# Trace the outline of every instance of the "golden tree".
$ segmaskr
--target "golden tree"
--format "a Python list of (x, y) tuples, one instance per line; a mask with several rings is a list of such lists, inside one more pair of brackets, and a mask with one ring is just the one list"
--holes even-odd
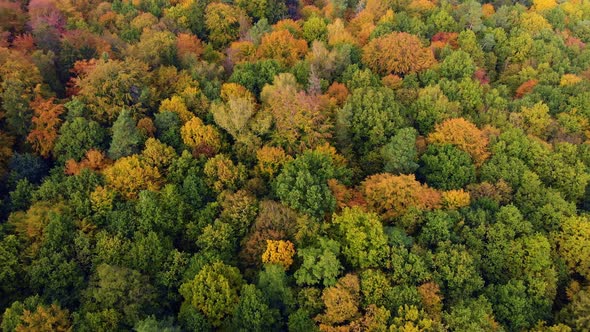
[(376, 38), (370, 41), (363, 49), (363, 62), (374, 71), (382, 75), (386, 75), (391, 73), (398, 74), (406, 74), (418, 72), (428, 68), (436, 63), (432, 50), (423, 46), (421, 40), (416, 36), (403, 32), (393, 32), (382, 37)]
[(435, 126), (435, 131), (430, 134), (427, 138), (429, 143), (442, 144), (451, 144), (468, 153), (473, 159), (476, 165), (480, 165), (489, 157), (488, 144), (488, 139), (484, 131), (480, 130), (472, 123), (462, 118), (456, 118), (452, 119), (449, 119)]
[(262, 256), (262, 262), (264, 263), (277, 264), (283, 266), (286, 270), (290, 267), (293, 262), (293, 257), (295, 253), (295, 249), (293, 243), (289, 241), (279, 240), (267, 240), (267, 247), (265, 251)]

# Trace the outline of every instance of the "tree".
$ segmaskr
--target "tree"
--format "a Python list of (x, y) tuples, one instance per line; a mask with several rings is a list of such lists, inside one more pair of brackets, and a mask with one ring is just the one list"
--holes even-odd
[[(372, 40), (363, 48), (363, 63), (376, 72), (384, 76), (391, 73), (398, 74), (408, 74), (418, 72), (427, 69), (436, 63), (434, 56), (431, 50), (422, 46), (422, 43), (418, 37), (404, 32), (394, 32)], [(384, 58), (383, 53), (387, 52), (388, 56)]]
[(451, 102), (443, 92), (438, 85), (433, 86), (428, 86), (419, 90), (417, 98), (412, 104), (411, 106), (414, 116), (415, 123), (418, 130), (425, 135), (433, 131), (434, 127), (445, 120), (458, 116), (460, 111), (460, 102)]
[(210, 125), (205, 125), (201, 119), (197, 117), (194, 117), (184, 124), (181, 129), (181, 133), (183, 141), (187, 146), (193, 149), (193, 153), (209, 155), (214, 154), (221, 148), (221, 138), (216, 128)]
[(224, 190), (235, 190), (240, 187), (245, 179), (246, 170), (242, 164), (235, 165), (233, 161), (223, 154), (219, 154), (207, 161), (204, 167), (204, 174), (207, 176), (206, 181), (215, 191), (220, 192)]
[(495, 320), (491, 304), (484, 296), (480, 296), (479, 298), (462, 301), (452, 307), (444, 316), (445, 321), (452, 330), (467, 330), (476, 332), (492, 331), (496, 331), (500, 330), (500, 326)]
[(277, 312), (269, 307), (263, 294), (255, 285), (243, 285), (240, 294), (240, 300), (234, 311), (230, 325), (232, 330), (241, 332), (252, 331), (270, 331), (276, 327)]
[(138, 153), (140, 146), (142, 143), (142, 136), (136, 126), (135, 122), (132, 118), (130, 112), (127, 110), (122, 110), (113, 125), (112, 130), (112, 139), (110, 147), (108, 151), (109, 157), (114, 160), (134, 154)]
[(247, 20), (247, 16), (240, 9), (228, 4), (220, 3), (209, 3), (205, 10), (205, 24), (209, 34), (209, 39), (215, 47), (220, 48), (227, 46), (232, 41), (236, 40), (239, 35), (241, 25)]
[(572, 217), (563, 221), (562, 226), (562, 230), (558, 235), (557, 240), (559, 253), (566, 263), (571, 272), (577, 273), (589, 280), (590, 280), (590, 253), (588, 253), (590, 240), (590, 224), (585, 217)]
[(335, 234), (341, 244), (343, 255), (349, 264), (356, 268), (378, 268), (384, 266), (389, 254), (389, 248), (387, 245), (387, 239), (380, 221), (377, 215), (373, 213), (367, 213), (358, 208), (345, 208), (340, 215), (333, 217), (332, 222), (336, 226)]
[(137, 198), (140, 191), (145, 190), (159, 190), (161, 183), (161, 175), (157, 168), (148, 165), (141, 161), (137, 154), (132, 156), (120, 158), (110, 167), (104, 170), (105, 179), (109, 187), (120, 193), (124, 198), (129, 199)]
[(387, 144), (382, 147), (381, 151), (381, 155), (384, 162), (384, 166), (383, 170), (386, 172), (396, 174), (410, 174), (415, 172), (419, 166), (417, 163), (418, 159), (416, 145), (417, 131), (411, 127), (407, 127), (401, 129), (391, 138)]
[(35, 113), (31, 121), (33, 126), (31, 131), (27, 137), (27, 141), (33, 145), (34, 150), (44, 157), (47, 158), (53, 150), (54, 144), (57, 138), (58, 134), (57, 132), (62, 121), (59, 117), (64, 111), (63, 105), (59, 104), (54, 104), (54, 99), (52, 98), (44, 100), (38, 96), (31, 104), (31, 106)]
[(248, 14), (250, 16), (257, 20), (266, 19), (272, 24), (281, 19), (287, 14), (287, 8), (286, 4), (282, 1), (276, 0), (237, 0), (236, 5), (245, 10)]
[(183, 284), (180, 288), (180, 292), (185, 299), (186, 304), (194, 307), (204, 314), (210, 322), (212, 326), (219, 327), (225, 318), (233, 313), (239, 302), (239, 297), (238, 293), (242, 286), (243, 282), (241, 275), (238, 269), (220, 262), (214, 262), (204, 266), (194, 277)]
[(274, 120), (274, 127), (273, 140), (288, 152), (298, 152), (319, 146), (324, 143), (330, 138), (332, 125), (331, 120), (324, 109), (326, 105), (320, 96), (307, 94), (299, 89), (294, 76), (290, 74), (281, 74), (275, 77), (273, 84), (265, 86), (261, 93), (261, 99)]
[(245, 87), (256, 96), (259, 95), (265, 85), (271, 83), (276, 75), (280, 72), (282, 68), (278, 61), (274, 60), (261, 60), (253, 63), (248, 62), (236, 65), (232, 74), (229, 79), (229, 82), (237, 83)]
[(353, 274), (348, 274), (339, 279), (337, 285), (323, 290), (322, 297), (326, 308), (324, 313), (317, 316), (315, 320), (321, 323), (320, 328), (324, 325), (331, 326), (343, 325), (356, 319), (360, 316), (359, 308), (360, 304), (360, 286), (358, 277)]
[(267, 247), (266, 251), (262, 254), (262, 263), (276, 264), (280, 265), (287, 269), (292, 265), (293, 261), (293, 257), (295, 254), (295, 249), (293, 244), (289, 241), (277, 240), (279, 241), (271, 240), (267, 240)]
[(474, 62), (470, 55), (466, 52), (461, 50), (457, 50), (452, 53), (446, 57), (443, 61), (440, 66), (440, 72), (442, 76), (452, 80), (460, 79), (466, 77), (471, 77), (475, 72), (476, 67)]
[(256, 111), (256, 105), (250, 93), (245, 96), (230, 96), (226, 103), (214, 103), (211, 107), (211, 112), (216, 123), (230, 134), (234, 139), (238, 140), (244, 137), (248, 130), (247, 126), (250, 120), (254, 115)]
[(274, 181), (273, 187), (274, 191), (278, 198), (288, 206), (298, 211), (309, 214), (314, 217), (319, 218), (326, 214), (334, 211), (336, 202), (327, 184), (328, 179), (338, 177), (338, 172), (331, 157), (315, 151), (307, 151), (290, 162), (286, 164), (281, 172)]
[(25, 137), (29, 130), (31, 117), (30, 104), (38, 93), (42, 82), (42, 78), (38, 69), (32, 62), (18, 52), (3, 47), (0, 51), (0, 96), (1, 104), (7, 127), (8, 132), (14, 135)]
[(479, 274), (474, 257), (461, 245), (445, 245), (440, 247), (432, 257), (434, 268), (434, 277), (438, 284), (443, 288), (449, 299), (454, 300), (458, 300), (464, 298), (468, 298), (475, 292), (481, 290), (484, 285), (484, 281)]
[[(155, 304), (155, 295), (154, 290), (147, 278), (137, 271), (124, 267), (113, 266), (105, 264), (102, 264), (97, 267), (89, 288), (85, 290), (83, 297), (84, 301), (82, 307), (87, 320), (91, 323), (93, 319), (93, 315), (97, 315), (110, 319), (114, 319), (118, 326), (130, 328), (146, 316), (146, 314)], [(114, 317), (108, 318), (108, 317), (114, 314)]]
[(257, 52), (260, 59), (273, 59), (279, 62), (281, 65), (289, 67), (306, 54), (308, 50), (307, 43), (305, 40), (296, 38), (287, 30), (280, 30), (268, 33), (262, 36), (261, 42)]
[(63, 332), (72, 330), (71, 324), (69, 320), (69, 314), (68, 310), (63, 310), (57, 304), (52, 304), (48, 307), (39, 305), (34, 312), (25, 309), (21, 317), (21, 322), (15, 329), (16, 332), (34, 331), (43, 332), (49, 332), (56, 331)]
[(436, 144), (431, 144), (420, 159), (421, 165), (419, 172), (430, 186), (444, 190), (459, 189), (475, 181), (475, 167), (472, 162), (470, 155), (449, 144), (440, 145)]
[(301, 265), (294, 275), (297, 285), (311, 285), (322, 284), (327, 287), (332, 286), (336, 283), (336, 279), (343, 269), (338, 257), (340, 253), (340, 244), (334, 240), (321, 237), (315, 245), (303, 248), (297, 251), (297, 255), (302, 261)]
[(484, 132), (479, 129), (472, 123), (462, 118), (448, 119), (435, 127), (435, 131), (428, 135), (428, 140), (430, 143), (447, 144), (451, 144), (456, 146), (461, 150), (467, 152), (473, 159), (476, 165), (480, 165), (490, 156), (487, 148), (488, 140)]
[(383, 173), (370, 176), (363, 181), (362, 186), (362, 190), (368, 206), (375, 212), (382, 216), (386, 221), (390, 221), (405, 214), (409, 210), (413, 208), (424, 210), (429, 210), (438, 207), (440, 203), (440, 193), (415, 180), (415, 175), (403, 175), (397, 176), (387, 173)]
[(142, 33), (139, 42), (129, 47), (126, 51), (129, 56), (139, 60), (153, 67), (156, 67), (162, 65), (173, 65), (176, 63), (177, 41), (173, 33), (169, 31), (155, 31), (148, 28), (145, 28)]
[(66, 121), (61, 127), (54, 146), (54, 154), (60, 162), (64, 162), (70, 159), (79, 160), (91, 149), (96, 149), (100, 150), (103, 146), (106, 136), (105, 130), (97, 122), (80, 117)]
[(182, 97), (174, 94), (171, 98), (164, 99), (161, 103), (159, 108), (159, 112), (171, 112), (177, 114), (179, 118), (182, 123), (186, 123), (194, 117), (193, 113), (189, 111)]
[(338, 112), (337, 117), (339, 134), (338, 138), (342, 145), (346, 146), (346, 142), (350, 142), (354, 152), (365, 155), (386, 143), (389, 138), (392, 137), (395, 131), (404, 125), (405, 120), (401, 114), (401, 108), (399, 104), (396, 100), (394, 92), (387, 88), (369, 88), (355, 89), (341, 110)]
[(76, 86), (79, 90), (78, 94), (81, 99), (86, 105), (90, 111), (93, 118), (102, 123), (110, 123), (117, 118), (120, 112), (124, 109), (129, 109), (134, 115), (136, 111), (141, 111), (147, 95), (147, 78), (145, 74), (148, 70), (147, 65), (139, 60), (129, 58), (124, 61), (114, 60), (98, 60), (95, 65), (85, 72), (79, 77), (75, 79)]

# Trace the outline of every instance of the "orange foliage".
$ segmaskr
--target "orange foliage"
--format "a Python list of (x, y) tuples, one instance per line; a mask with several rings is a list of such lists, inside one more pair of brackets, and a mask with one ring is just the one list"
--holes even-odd
[(495, 9), (492, 3), (486, 3), (482, 5), (482, 13), (485, 18), (492, 16), (494, 13), (495, 15)]
[(362, 194), (362, 193), (357, 190), (348, 188), (344, 185), (340, 183), (335, 179), (329, 179), (327, 183), (330, 189), (336, 200), (339, 211), (340, 210), (346, 207), (365, 207), (366, 203)]
[(293, 36), (300, 37), (302, 32), (302, 29), (300, 23), (291, 19), (284, 19), (279, 21), (271, 27), (273, 31), (281, 31), (286, 30), (290, 32)]
[(338, 107), (342, 106), (348, 97), (349, 93), (349, 92), (345, 85), (341, 83), (335, 82), (328, 88), (326, 94), (330, 100), (331, 103)]
[(436, 125), (435, 131), (430, 134), (427, 139), (429, 143), (446, 144), (451, 144), (468, 153), (473, 159), (476, 165), (480, 165), (489, 157), (488, 146), (488, 139), (484, 132), (476, 127), (474, 124), (462, 118), (447, 119), (442, 123)]
[(476, 70), (474, 74), (474, 79), (480, 82), (481, 85), (484, 85), (489, 83), (490, 81), (489, 77), (488, 77), (486, 72), (485, 69), (481, 68), (480, 68)]
[(76, 61), (70, 71), (73, 75), (67, 83), (66, 86), (66, 94), (69, 96), (77, 95), (81, 88), (77, 85), (79, 77), (83, 77), (92, 71), (96, 66), (96, 59), (91, 59), (89, 60), (82, 60)]
[(233, 42), (230, 46), (227, 51), (228, 57), (232, 62), (232, 63), (237, 64), (245, 62), (251, 62), (256, 60), (256, 48), (254, 44), (250, 41), (236, 41), (238, 42)]
[(178, 57), (183, 58), (188, 55), (193, 55), (197, 58), (199, 58), (203, 52), (203, 46), (201, 40), (195, 36), (191, 34), (185, 33), (179, 33), (177, 37), (176, 44)]
[(263, 35), (258, 51), (258, 57), (265, 59), (274, 59), (287, 66), (292, 66), (296, 61), (300, 59), (306, 54), (308, 49), (307, 42), (302, 39), (296, 39), (290, 31), (286, 30), (279, 30)]
[(37, 307), (36, 311), (32, 312), (26, 309), (23, 311), (19, 325), (15, 327), (15, 332), (66, 332), (73, 331), (69, 319), (69, 313), (67, 309), (62, 309), (55, 304), (51, 304), (51, 306), (47, 307), (40, 305)]
[(433, 318), (439, 318), (443, 307), (442, 302), (442, 297), (439, 286), (433, 282), (428, 282), (423, 284), (418, 287), (418, 291), (420, 295), (424, 308), (429, 315)]
[(147, 117), (143, 117), (145, 118), (140, 119), (137, 124), (136, 126), (140, 131), (143, 135), (145, 135), (149, 137), (154, 137), (155, 134), (157, 129), (156, 128), (151, 118)]
[(531, 92), (536, 85), (538, 84), (538, 80), (534, 79), (531, 79), (521, 84), (516, 90), (515, 94), (515, 98), (521, 98), (525, 95)]
[(293, 261), (293, 257), (295, 253), (295, 249), (293, 243), (289, 241), (277, 240), (279, 241), (271, 240), (267, 240), (267, 247), (266, 251), (262, 254), (262, 262), (264, 263), (277, 264), (283, 266), (286, 270), (292, 265)]
[(193, 117), (192, 119), (185, 123), (181, 129), (181, 135), (184, 143), (193, 149), (193, 153), (198, 154), (213, 155), (221, 148), (221, 138), (219, 133), (216, 128), (210, 125), (205, 125), (201, 119), (197, 117)]
[[(0, 176), (3, 176), (6, 170), (6, 167), (13, 153), (12, 147), (14, 143), (14, 139), (6, 134), (0, 131)], [(1, 119), (1, 113), (0, 116)]]
[(511, 196), (512, 188), (503, 180), (499, 180), (496, 184), (492, 184), (488, 182), (484, 182), (477, 184), (472, 184), (468, 186), (468, 190), (472, 199), (475, 200), (482, 198), (488, 198), (500, 203), (507, 203), (511, 200)]
[(414, 208), (422, 210), (428, 210), (436, 208), (440, 206), (441, 196), (439, 192), (422, 184), (416, 180), (414, 175), (401, 175), (397, 176), (387, 173), (383, 173), (370, 176), (362, 182), (362, 191), (369, 207), (374, 211), (382, 215), (384, 219), (389, 220), (400, 216), (406, 213), (409, 209)]
[(391, 74), (386, 76), (382, 77), (382, 82), (384, 86), (389, 87), (389, 88), (394, 90), (398, 89), (402, 87), (403, 80), (400, 76)]
[(374, 23), (376, 18), (374, 14), (366, 10), (362, 10), (356, 17), (352, 19), (349, 23), (348, 29), (355, 35), (358, 42), (362, 45), (366, 44), (372, 32), (376, 28)]
[(275, 79), (273, 86), (266, 86), (261, 93), (261, 99), (264, 101), (274, 120), (275, 132), (274, 138), (277, 143), (285, 148), (289, 154), (294, 151), (304, 151), (305, 149), (314, 148), (324, 143), (326, 139), (330, 137), (330, 130), (332, 125), (329, 121), (329, 119), (323, 111), (326, 106), (326, 100), (316, 95), (309, 95), (302, 91), (297, 91), (295, 79), (291, 74), (280, 74)]
[(436, 49), (444, 48), (447, 44), (453, 49), (457, 49), (459, 45), (458, 44), (458, 33), (452, 32), (439, 32), (432, 36), (431, 41), (431, 48)]
[(34, 40), (34, 39), (32, 35), (28, 33), (24, 34), (23, 34), (16, 36), (12, 42), (12, 47), (17, 50), (23, 53), (29, 53), (33, 51), (35, 47)]
[(334, 325), (350, 322), (359, 317), (360, 285), (358, 277), (353, 274), (348, 274), (339, 279), (335, 286), (324, 289), (322, 296), (325, 306), (325, 313), (317, 316), (315, 320), (321, 323), (320, 330), (328, 329)]
[[(363, 48), (363, 62), (374, 71), (382, 75), (385, 75), (390, 73), (405, 74), (417, 72), (428, 68), (436, 63), (433, 52), (430, 48), (423, 47), (420, 39), (413, 35), (403, 32), (395, 32), (372, 40)], [(386, 54), (389, 56), (382, 56)]]
[(73, 159), (68, 160), (65, 165), (65, 174), (70, 175), (74, 175), (79, 174), (81, 170), (87, 168), (95, 171), (99, 171), (110, 165), (111, 161), (107, 158), (103, 152), (91, 149), (86, 152), (85, 158), (78, 162)]
[(59, 104), (54, 104), (54, 97), (46, 100), (38, 96), (31, 104), (31, 108), (35, 111), (32, 120), (33, 127), (27, 138), (27, 141), (32, 144), (34, 150), (42, 156), (47, 157), (49, 156), (53, 148), (55, 140), (57, 139), (59, 127), (62, 121), (59, 117), (64, 111), (63, 105)]

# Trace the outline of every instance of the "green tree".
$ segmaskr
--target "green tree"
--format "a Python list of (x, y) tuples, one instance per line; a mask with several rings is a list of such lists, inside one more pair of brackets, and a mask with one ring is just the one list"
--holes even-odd
[(97, 122), (80, 117), (77, 117), (65, 122), (60, 129), (59, 135), (54, 146), (54, 155), (58, 156), (58, 161), (63, 162), (72, 159), (77, 161), (81, 160), (88, 150), (93, 149), (102, 149), (106, 136), (105, 130)]
[(306, 213), (314, 217), (320, 218), (326, 214), (333, 212), (336, 206), (336, 202), (334, 197), (327, 184), (327, 181), (332, 178), (337, 178), (339, 171), (335, 165), (331, 157), (316, 151), (306, 151), (292, 161), (286, 164), (281, 172), (275, 180), (273, 187), (275, 193), (280, 200), (288, 206), (300, 212)]
[(90, 284), (83, 294), (82, 312), (84, 313), (85, 325), (89, 328), (96, 330), (97, 326), (94, 323), (102, 324), (110, 322), (114, 323), (121, 328), (130, 328), (145, 317), (152, 309), (155, 304), (155, 293), (153, 287), (149, 282), (147, 278), (137, 271), (124, 267), (120, 267), (104, 264), (98, 265)]
[(112, 130), (112, 139), (110, 147), (108, 151), (109, 157), (115, 160), (127, 156), (138, 153), (142, 143), (142, 136), (136, 126), (135, 122), (132, 118), (129, 110), (122, 110), (113, 125)]
[(297, 255), (302, 261), (301, 265), (294, 275), (297, 285), (311, 285), (322, 284), (327, 287), (332, 286), (336, 283), (337, 278), (343, 269), (338, 257), (340, 253), (340, 246), (338, 242), (333, 240), (320, 237), (317, 244), (303, 248), (297, 250)]
[(419, 170), (420, 174), (430, 186), (444, 190), (459, 189), (475, 181), (475, 167), (469, 154), (451, 145), (445, 144), (441, 145), (435, 144), (431, 144), (425, 153), (421, 156), (420, 160), (421, 166)]
[(233, 313), (239, 302), (239, 292), (243, 283), (242, 277), (238, 269), (220, 262), (215, 262), (206, 265), (190, 280), (183, 284), (180, 288), (180, 292), (185, 299), (185, 303), (199, 310), (208, 319), (212, 326), (217, 327), (221, 326), (224, 320)]
[(241, 290), (239, 302), (234, 311), (231, 322), (229, 323), (232, 331), (271, 331), (275, 329), (277, 312), (271, 309), (267, 303), (263, 293), (253, 285), (244, 285)]
[(342, 109), (338, 111), (337, 118), (337, 128), (339, 142), (344, 147), (351, 145), (352, 150), (361, 155), (365, 155), (386, 143), (389, 138), (401, 127), (406, 123), (401, 113), (401, 108), (396, 99), (393, 91), (387, 88), (361, 88), (353, 91), (353, 92)]
[(337, 239), (341, 242), (343, 255), (349, 264), (356, 268), (366, 268), (373, 267), (375, 268), (384, 267), (389, 255), (389, 248), (387, 244), (387, 238), (383, 230), (383, 227), (377, 215), (373, 213), (367, 213), (358, 208), (347, 208), (343, 210), (341, 215), (333, 217), (332, 221), (335, 226), (335, 234)]
[(466, 52), (461, 50), (457, 50), (448, 55), (443, 61), (440, 65), (440, 72), (441, 76), (449, 79), (454, 80), (460, 79), (466, 77), (470, 77), (474, 74), (476, 67), (470, 55)]
[(395, 174), (410, 174), (415, 172), (419, 166), (417, 163), (418, 159), (418, 155), (416, 147), (416, 143), (417, 131), (411, 127), (407, 127), (401, 129), (390, 139), (388, 143), (383, 146), (381, 150), (381, 155), (384, 162), (384, 166), (383, 171)]

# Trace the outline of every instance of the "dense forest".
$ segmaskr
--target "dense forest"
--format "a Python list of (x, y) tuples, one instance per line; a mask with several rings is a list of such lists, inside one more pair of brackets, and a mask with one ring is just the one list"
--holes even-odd
[(590, 46), (590, 0), (494, 0), (484, 3), (471, 0), (0, 0), (0, 325), (2, 331), (341, 331), (514, 331), (547, 332), (590, 331)]

